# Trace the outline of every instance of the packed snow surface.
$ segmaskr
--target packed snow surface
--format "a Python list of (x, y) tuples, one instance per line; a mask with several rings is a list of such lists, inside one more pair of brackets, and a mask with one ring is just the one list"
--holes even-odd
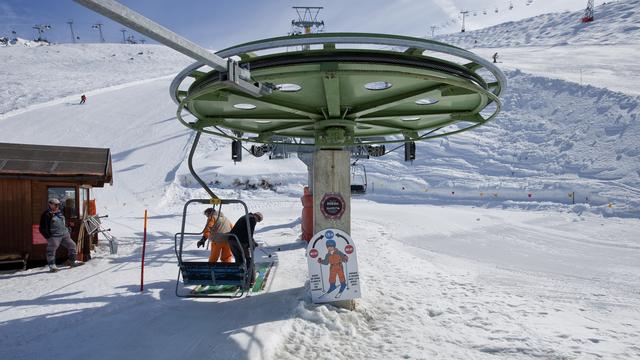
[(437, 36), (436, 40), (467, 48), (480, 47), (496, 47), (505, 48), (525, 46), (599, 45), (622, 44), (638, 44), (640, 40), (640, 11), (640, 0), (624, 0), (620, 1), (611, 1), (601, 4), (596, 3), (594, 14), (595, 22), (581, 23), (584, 11), (552, 13), (529, 18), (514, 22), (507, 22), (479, 30), (469, 29), (463, 34), (449, 34)]
[(61, 44), (32, 47), (20, 46), (0, 47), (0, 60), (3, 64), (0, 73), (3, 85), (0, 89), (0, 116), (12, 110), (23, 109), (49, 101), (64, 98), (71, 103), (79, 102), (81, 93), (91, 97), (92, 91), (137, 80), (148, 80), (153, 78), (175, 74), (177, 70), (193, 62), (187, 57), (167, 47), (155, 45), (93, 44)]
[[(552, 50), (558, 70), (528, 52), (551, 43), (527, 43), (527, 49), (505, 42), (503, 33), (487, 30), (477, 52), (488, 57), (498, 50), (509, 82), (500, 116), (493, 122), (463, 134), (418, 145), (418, 160), (404, 164), (401, 152), (366, 161), (370, 192), (352, 200), (352, 237), (357, 247), (364, 294), (354, 311), (310, 303), (304, 243), (299, 241), (302, 186), (307, 182), (307, 169), (295, 156), (281, 161), (249, 157), (234, 165), (230, 160), (229, 141), (204, 136), (193, 162), (220, 197), (243, 199), (252, 211), (262, 211), (266, 220), (257, 226), (256, 239), (264, 243), (258, 254), (275, 253), (280, 261), (264, 293), (237, 300), (195, 300), (174, 297), (177, 271), (173, 236), (179, 229), (183, 204), (187, 199), (207, 197), (187, 171), (186, 159), (194, 134), (179, 124), (167, 92), (172, 75), (190, 60), (158, 46), (90, 45), (62, 45), (0, 48), (0, 60), (12, 65), (1, 76), (12, 81), (0, 91), (0, 142), (109, 147), (113, 156), (114, 185), (95, 190), (100, 214), (110, 214), (105, 223), (120, 240), (119, 255), (109, 255), (102, 245), (87, 265), (50, 274), (44, 267), (0, 275), (0, 359), (80, 358), (335, 359), (640, 359), (640, 229), (639, 88), (630, 79), (638, 74), (629, 56), (640, 44), (634, 36), (609, 37), (608, 46), (593, 40), (584, 52), (560, 22), (547, 28), (555, 37)], [(606, 9), (628, 9), (629, 14), (597, 23), (603, 33), (615, 34), (638, 14), (638, 0), (606, 4)], [(140, 292), (140, 263), (144, 208), (149, 210), (144, 291)], [(551, 14), (508, 25), (535, 35), (539, 24), (568, 14)], [(188, 213), (187, 231), (199, 232), (203, 227), (202, 207), (194, 206)], [(208, 252), (195, 247), (196, 236), (185, 243), (187, 254), (205, 259)], [(585, 68), (582, 80), (569, 72), (572, 58)], [(242, 214), (239, 206), (223, 209), (233, 220)], [(76, 105), (81, 93), (91, 94), (86, 105)]]

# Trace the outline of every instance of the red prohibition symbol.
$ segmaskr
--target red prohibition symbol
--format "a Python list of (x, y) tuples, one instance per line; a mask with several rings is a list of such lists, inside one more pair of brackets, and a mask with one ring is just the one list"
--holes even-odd
[(354, 250), (353, 246), (351, 245), (347, 245), (345, 248), (345, 252), (348, 254), (352, 254)]
[(318, 251), (315, 249), (311, 249), (309, 252), (309, 256), (312, 258), (316, 258), (318, 255)]

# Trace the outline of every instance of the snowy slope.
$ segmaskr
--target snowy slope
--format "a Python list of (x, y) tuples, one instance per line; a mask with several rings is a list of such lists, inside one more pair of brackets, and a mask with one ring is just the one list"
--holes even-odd
[(640, 64), (637, 60), (637, 55), (640, 51), (640, 43), (633, 44), (587, 45), (536, 46), (501, 48), (473, 48), (472, 51), (489, 59), (497, 51), (499, 58), (499, 66), (505, 70), (519, 70), (526, 73), (569, 81), (581, 85), (589, 85), (635, 96), (640, 96)]
[(595, 21), (584, 24), (580, 22), (584, 11), (573, 12), (551, 13), (514, 22), (507, 22), (494, 26), (474, 31), (436, 36), (436, 40), (465, 48), (484, 47), (498, 48), (528, 46), (536, 46), (589, 45), (595, 44), (599, 45), (629, 43), (637, 44), (640, 40), (640, 0), (623, 0), (599, 5), (595, 8)]
[(174, 74), (181, 68), (192, 62), (189, 58), (163, 46), (155, 45), (89, 44), (58, 44), (56, 45), (32, 47), (18, 46), (0, 47), (0, 61), (3, 65), (0, 69), (0, 75), (3, 85), (0, 89), (0, 119), (7, 112), (32, 105), (68, 96), (69, 101), (76, 102), (84, 92), (89, 98), (94, 90), (138, 80), (144, 80)]
[(551, 201), (557, 203), (572, 203), (567, 193), (576, 192), (576, 203), (587, 203), (608, 212), (608, 203), (614, 202), (622, 214), (637, 214), (640, 191), (640, 161), (637, 143), (640, 138), (640, 102), (638, 98), (591, 87), (585, 87), (559, 80), (537, 77), (515, 71), (506, 73), (511, 84), (504, 96), (504, 109), (495, 121), (472, 131), (452, 137), (418, 144), (418, 155), (412, 166), (402, 162), (402, 152), (384, 158), (365, 161), (370, 179), (382, 193), (407, 194), (406, 198), (418, 196), (446, 202), (459, 201), (466, 203), (502, 203), (505, 199), (523, 202), (538, 201)]

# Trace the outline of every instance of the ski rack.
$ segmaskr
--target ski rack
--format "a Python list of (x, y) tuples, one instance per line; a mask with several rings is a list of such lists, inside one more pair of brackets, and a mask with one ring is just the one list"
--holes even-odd
[[(183, 257), (184, 241), (185, 235), (192, 235), (201, 233), (189, 233), (185, 232), (187, 212), (188, 206), (195, 203), (202, 204), (218, 204), (223, 205), (234, 204), (238, 204), (242, 205), (245, 211), (245, 215), (249, 214), (247, 205), (242, 200), (226, 199), (217, 199), (191, 199), (186, 202), (183, 209), (181, 231), (174, 236), (174, 248), (178, 262), (179, 269), (176, 284), (175, 293), (177, 297), (188, 298), (238, 298), (243, 296), (250, 290), (252, 274), (248, 274), (248, 261), (254, 261), (252, 256), (249, 260), (245, 257), (242, 245), (239, 239), (234, 235), (228, 235), (228, 241), (233, 240), (237, 245), (242, 257), (242, 261), (239, 265), (236, 258), (236, 263), (184, 262)], [(208, 294), (204, 295), (192, 294), (181, 294), (180, 290), (181, 276), (185, 285), (229, 285), (238, 286), (238, 291), (231, 295)], [(249, 255), (253, 256), (254, 248), (253, 233), (251, 235), (249, 217), (245, 216), (247, 231), (250, 237), (249, 242)], [(216, 275), (231, 275), (236, 277), (236, 281), (224, 280), (216, 280)], [(237, 281), (237, 276), (241, 276), (241, 282)], [(199, 279), (191, 279), (190, 274)], [(178, 235), (181, 240), (177, 241)], [(185, 274), (189, 275), (185, 278)]]

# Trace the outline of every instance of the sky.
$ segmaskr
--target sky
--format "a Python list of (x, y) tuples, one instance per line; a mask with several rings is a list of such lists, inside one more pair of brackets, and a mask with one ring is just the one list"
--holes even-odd
[[(493, 0), (483, 1), (461, 0), (317, 0), (313, 1), (305, 0), (246, 0), (241, 2), (202, 0), (121, 0), (122, 3), (168, 28), (209, 49), (218, 49), (263, 38), (286, 35), (291, 29), (291, 21), (298, 16), (291, 6), (322, 6), (319, 16), (325, 23), (325, 32), (366, 32), (385, 33), (423, 37), (432, 36), (431, 26), (436, 26), (435, 35), (460, 31), (461, 22), (459, 11), (469, 10), (466, 22), (467, 31), (550, 12), (583, 10), (587, 0), (532, 0), (531, 5), (526, 5), (529, 0)], [(99, 42), (99, 35), (93, 24), (102, 22), (104, 36), (107, 42), (122, 42), (121, 26), (69, 0), (0, 0), (0, 36), (11, 36), (14, 30), (20, 38), (33, 39), (36, 33), (32, 27), (36, 24), (50, 24), (51, 28), (44, 35), (49, 41), (63, 43), (72, 41), (71, 32), (67, 22), (72, 20), (77, 42)], [(128, 29), (124, 36), (144, 37)], [(509, 10), (509, 4), (513, 4), (513, 9)]]

